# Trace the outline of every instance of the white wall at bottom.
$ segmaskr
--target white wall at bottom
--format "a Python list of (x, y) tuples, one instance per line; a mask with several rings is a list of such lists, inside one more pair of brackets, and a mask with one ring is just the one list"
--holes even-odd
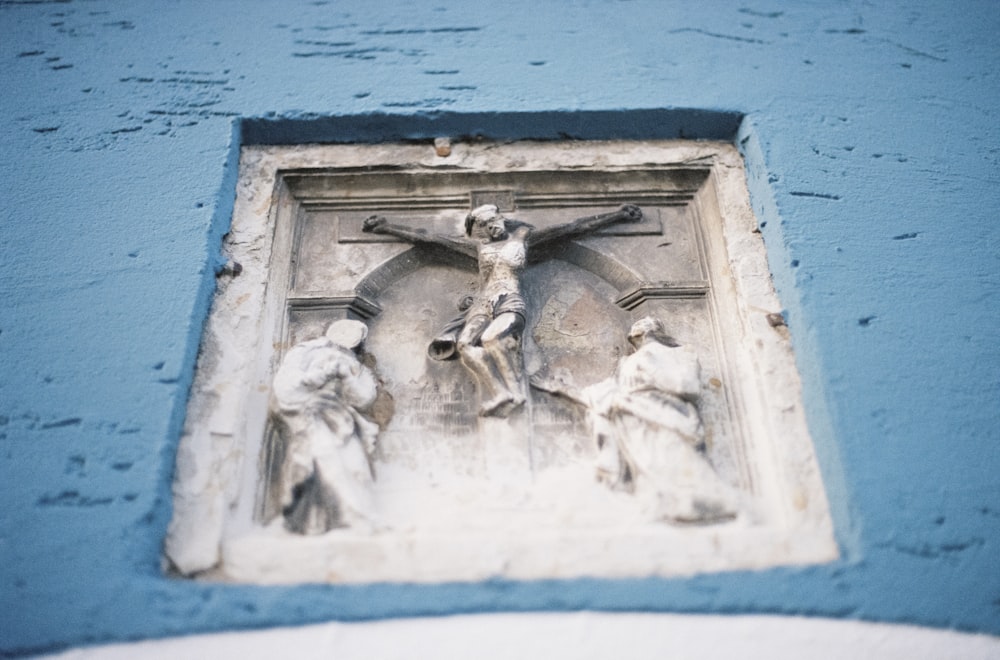
[(838, 620), (771, 616), (700, 616), (696, 615), (574, 612), (568, 613), (496, 614), (390, 620), (360, 623), (330, 623), (301, 627), (204, 635), (75, 649), (44, 657), (53, 660), (110, 660), (200, 658), (252, 660), (290, 657), (301, 660), (448, 658), (486, 660), (516, 658), (576, 659), (622, 657), (637, 660), (765, 658), (772, 660), (879, 658), (918, 660), (961, 658), (967, 660), (1000, 658), (1000, 637), (910, 626)]

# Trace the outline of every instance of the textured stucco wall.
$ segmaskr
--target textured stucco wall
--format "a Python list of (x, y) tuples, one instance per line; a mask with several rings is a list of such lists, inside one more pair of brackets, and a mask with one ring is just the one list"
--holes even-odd
[[(76, 2), (0, 2), (0, 160), (4, 195), (0, 210), (0, 606), (0, 650), (12, 654), (84, 643), (327, 620), (498, 610), (581, 609), (791, 613), (905, 622), (1000, 633), (1000, 450), (1000, 224), (999, 48), (1000, 16), (993, 2), (586, 2), (241, 2)], [(170, 513), (169, 484), (186, 395), (233, 194), (238, 143), (414, 137), (477, 130), (500, 136), (685, 134), (692, 137), (732, 137), (746, 152), (754, 200), (797, 351), (809, 417), (845, 557), (833, 565), (672, 579), (409, 586), (260, 588), (197, 584), (163, 578), (159, 570), (160, 547)], [(708, 116), (687, 110), (616, 115), (598, 112), (672, 108), (719, 111)]]

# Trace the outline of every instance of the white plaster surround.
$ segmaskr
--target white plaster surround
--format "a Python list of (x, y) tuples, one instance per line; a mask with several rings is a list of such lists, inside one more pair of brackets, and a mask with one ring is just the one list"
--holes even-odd
[[(174, 491), (174, 516), (166, 543), (166, 566), (185, 575), (228, 581), (275, 583), (481, 580), (499, 576), (514, 579), (667, 576), (831, 561), (838, 556), (825, 495), (801, 403), (801, 388), (786, 327), (777, 318), (782, 309), (772, 286), (763, 243), (749, 204), (741, 156), (730, 143), (688, 141), (525, 143), (497, 144), (453, 141), (450, 155), (441, 158), (430, 145), (388, 145), (244, 147), (232, 226), (224, 245), (226, 256), (243, 267), (238, 277), (222, 276), (206, 329), (179, 453)], [(254, 501), (259, 491), (261, 443), (270, 384), (286, 309), (276, 291), (288, 288), (288, 269), (275, 266), (292, 248), (294, 237), (281, 224), (303, 211), (283, 180), (286, 172), (353, 170), (387, 167), (432, 172), (628, 171), (633, 168), (663, 169), (701, 168), (707, 179), (689, 202), (697, 217), (712, 283), (719, 342), (727, 347), (723, 362), (732, 409), (738, 412), (739, 440), (753, 487), (741, 516), (726, 524), (679, 527), (641, 520), (625, 495), (610, 493), (558, 469), (526, 478), (515, 469), (491, 482), (456, 478), (422, 494), (385, 502), (392, 529), (373, 532), (344, 529), (313, 537), (293, 536), (278, 524), (262, 525), (254, 519)], [(382, 465), (382, 483), (406, 484), (410, 476), (400, 466)], [(541, 503), (515, 515), (496, 503)], [(500, 451), (492, 468), (497, 475), (511, 458)], [(494, 423), (495, 436), (502, 439), (512, 431)]]
[(730, 660), (734, 658), (767, 658), (771, 660), (841, 660), (845, 658), (868, 658), (890, 660), (992, 660), (1000, 656), (1000, 637), (910, 626), (827, 619), (768, 616), (713, 616), (673, 614), (576, 612), (568, 613), (468, 615), (437, 618), (419, 618), (360, 623), (329, 623), (300, 627), (204, 635), (75, 649), (44, 657), (50, 660), (130, 660), (139, 657), (149, 660), (184, 658), (239, 658), (243, 660), (263, 660), (290, 655), (302, 660), (401, 659), (415, 658), (505, 660), (510, 658), (601, 659), (624, 655), (635, 660)]

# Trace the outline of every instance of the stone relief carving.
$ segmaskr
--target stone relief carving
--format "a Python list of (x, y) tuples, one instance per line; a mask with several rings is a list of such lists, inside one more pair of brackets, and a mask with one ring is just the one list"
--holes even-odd
[(374, 374), (358, 358), (356, 352), (367, 335), (367, 327), (359, 321), (342, 320), (331, 323), (324, 336), (297, 344), (285, 356), (274, 377), (270, 407), (272, 427), (282, 445), (283, 463), (280, 468), (279, 485), (284, 525), (290, 531), (302, 534), (320, 534), (338, 527), (373, 525), (377, 519), (371, 491), (375, 475), (373, 460), (379, 427), (362, 415), (377, 399), (377, 384)]
[(522, 291), (521, 277), (531, 254), (559, 242), (582, 236), (618, 222), (641, 222), (643, 212), (635, 205), (625, 205), (615, 212), (581, 218), (569, 223), (552, 226), (539, 230), (527, 224), (503, 217), (496, 205), (488, 204), (477, 207), (465, 219), (466, 241), (442, 234), (433, 234), (389, 222), (384, 217), (370, 216), (364, 222), (363, 231), (381, 234), (388, 234), (417, 245), (441, 247), (476, 259), (479, 273), (479, 289), (469, 301), (463, 317), (451, 322), (431, 345), (429, 354), (437, 359), (447, 359), (457, 354), (464, 366), (476, 377), (482, 389), (480, 415), (505, 417), (524, 404), (526, 397), (521, 341), (526, 323), (527, 307)]
[(263, 583), (417, 581), (667, 575), (817, 561), (837, 554), (805, 424), (787, 332), (768, 323), (767, 315), (781, 308), (771, 288), (765, 255), (746, 199), (740, 158), (732, 146), (713, 143), (457, 143), (442, 157), (417, 145), (246, 147), (226, 257), (244, 266), (238, 276), (222, 277), (206, 332), (178, 458), (173, 520), (165, 546), (166, 565), (184, 575)]
[(534, 387), (565, 397), (587, 409), (597, 452), (597, 479), (613, 489), (635, 494), (642, 502), (642, 507), (652, 519), (680, 523), (717, 523), (734, 518), (739, 511), (738, 494), (721, 480), (704, 455), (705, 442), (704, 428), (698, 408), (701, 391), (701, 368), (696, 354), (680, 345), (666, 333), (662, 321), (646, 316), (632, 325), (627, 338), (636, 351), (621, 360), (614, 375), (580, 390), (569, 384), (573, 374), (559, 379), (536, 375), (531, 382)]
[[(717, 523), (734, 518), (739, 510), (737, 494), (719, 478), (704, 453), (704, 429), (697, 405), (701, 394), (701, 369), (697, 356), (667, 335), (660, 320), (647, 316), (631, 326), (627, 339), (636, 351), (620, 360), (614, 375), (582, 389), (535, 374), (530, 385), (580, 404), (587, 410), (597, 452), (597, 479), (613, 489), (636, 495), (651, 519), (680, 523)], [(323, 338), (302, 342), (290, 350), (273, 379), (272, 420), (284, 445), (280, 482), (281, 502), (286, 528), (297, 533), (314, 534), (377, 520), (370, 494), (374, 474), (373, 457), (378, 427), (361, 415), (377, 398), (375, 377), (353, 354), (368, 333), (364, 323), (346, 320), (332, 323)], [(458, 357), (482, 388), (480, 416), (505, 418), (525, 403), (527, 397), (521, 342), (529, 313), (520, 282), (531, 249), (591, 232), (618, 222), (641, 222), (643, 212), (635, 205), (536, 231), (533, 226), (504, 217), (495, 204), (476, 207), (465, 219), (466, 241), (394, 224), (379, 216), (368, 216), (362, 225), (365, 232), (391, 235), (417, 245), (441, 247), (477, 258), (480, 290), (457, 301), (459, 314), (429, 343), (428, 357), (441, 361)]]

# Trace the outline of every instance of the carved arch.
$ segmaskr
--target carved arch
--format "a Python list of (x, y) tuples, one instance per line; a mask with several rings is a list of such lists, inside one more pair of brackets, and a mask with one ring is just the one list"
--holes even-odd
[(355, 289), (360, 296), (377, 300), (380, 294), (399, 280), (425, 266), (432, 265), (449, 265), (471, 272), (476, 272), (477, 266), (476, 261), (460, 254), (424, 246), (410, 248), (387, 260), (375, 268), (359, 282)]
[[(447, 265), (471, 272), (477, 272), (476, 261), (458, 253), (425, 246), (411, 248), (380, 264), (361, 280), (356, 287), (356, 292), (362, 297), (377, 300), (382, 292), (404, 277), (427, 265)], [(541, 259), (531, 259), (535, 262), (550, 259), (558, 259), (577, 266), (599, 277), (621, 292), (633, 290), (642, 286), (643, 280), (632, 270), (616, 259), (575, 241), (569, 241), (560, 246), (559, 252), (549, 251), (540, 254)]]

